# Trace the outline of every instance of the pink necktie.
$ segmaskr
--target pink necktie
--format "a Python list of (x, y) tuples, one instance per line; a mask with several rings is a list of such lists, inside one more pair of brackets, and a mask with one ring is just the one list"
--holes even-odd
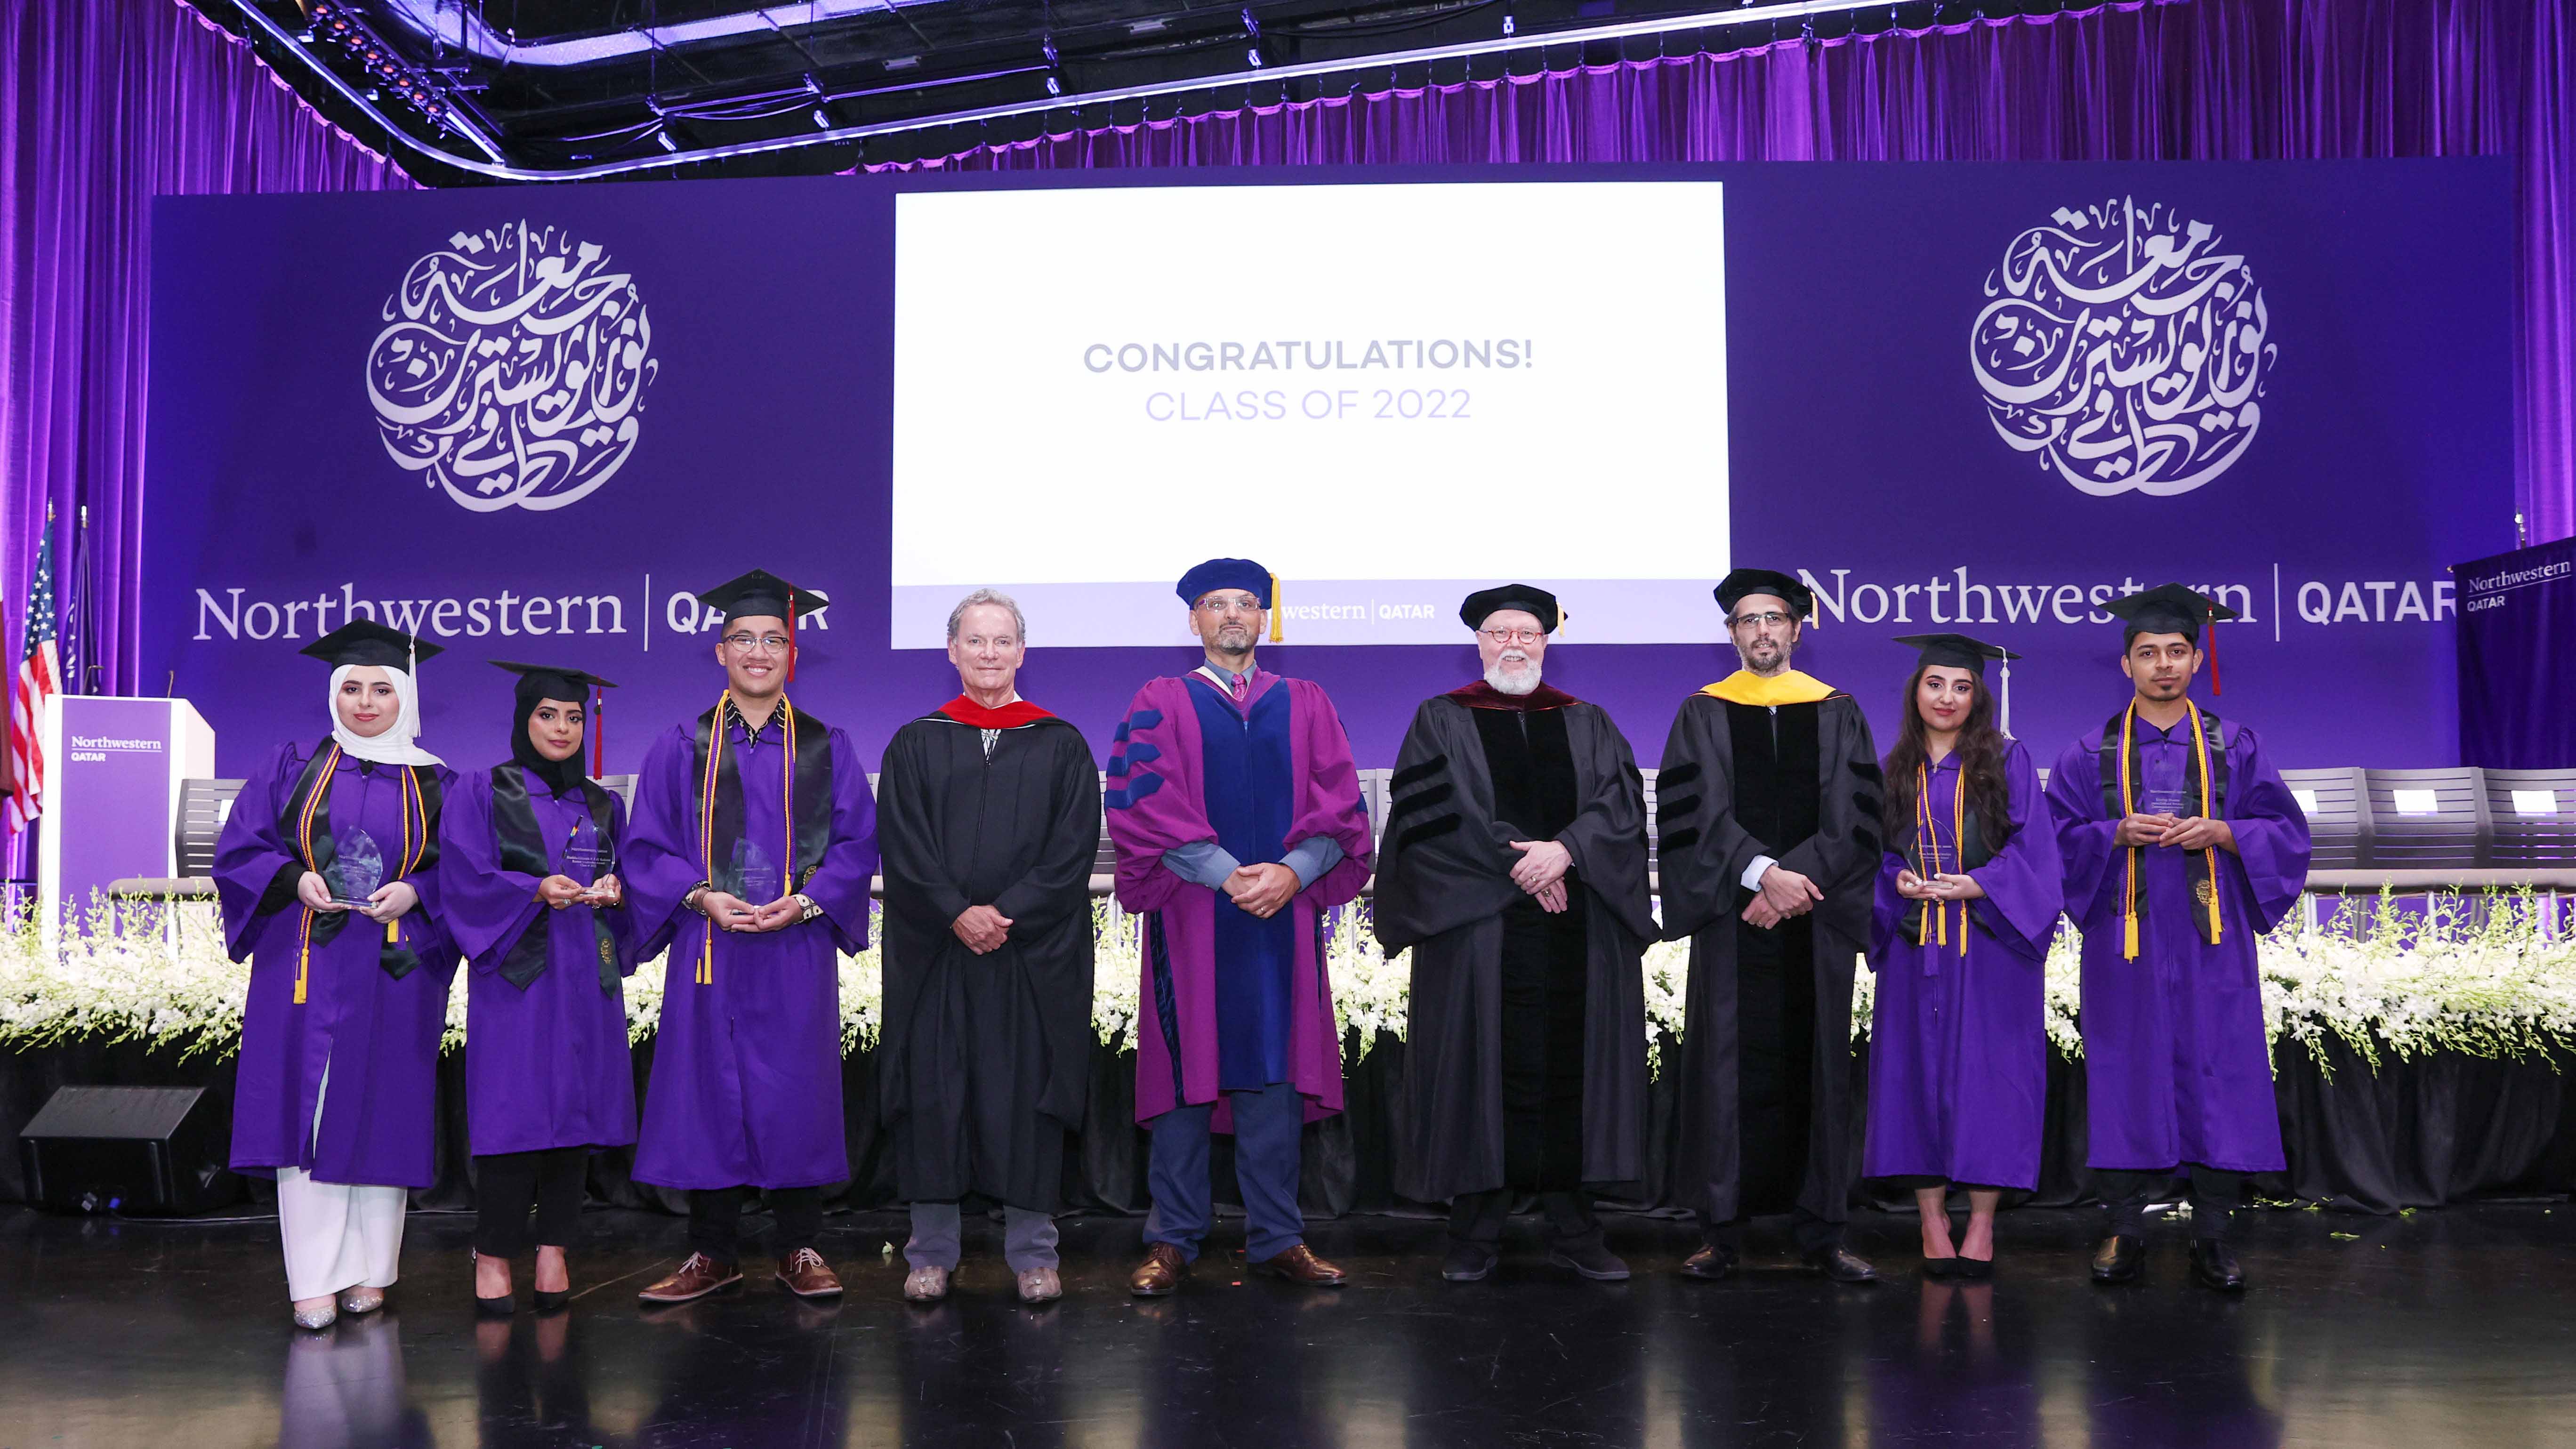
[(1231, 687), (1233, 700), (1239, 704), (1245, 701), (1248, 688), (1248, 675), (1237, 675), (1232, 677), (1232, 683)]

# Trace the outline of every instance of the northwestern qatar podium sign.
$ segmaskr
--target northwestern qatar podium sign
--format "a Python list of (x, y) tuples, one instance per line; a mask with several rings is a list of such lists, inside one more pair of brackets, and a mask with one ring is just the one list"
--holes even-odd
[(53, 702), (43, 723), (46, 758), (58, 762), (43, 823), (38, 868), (40, 906), (49, 928), (67, 911), (86, 911), (116, 879), (175, 875), (177, 815), (183, 779), (212, 776), (214, 734), (187, 700), (67, 696)]

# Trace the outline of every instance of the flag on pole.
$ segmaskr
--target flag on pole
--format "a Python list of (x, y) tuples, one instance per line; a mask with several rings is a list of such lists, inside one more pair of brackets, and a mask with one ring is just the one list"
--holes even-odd
[(7, 829), (17, 832), (42, 814), (47, 764), (38, 727), (44, 707), (61, 689), (53, 572), (53, 541), (49, 528), (39, 544), (26, 616), (25, 648), (12, 693), (9, 742), (12, 770), (18, 789), (7, 801)]

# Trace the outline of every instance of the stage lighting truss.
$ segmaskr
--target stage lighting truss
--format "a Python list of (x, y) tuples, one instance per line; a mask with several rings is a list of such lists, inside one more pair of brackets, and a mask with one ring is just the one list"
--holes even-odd
[[(800, 170), (790, 153), (825, 145), (806, 166), (840, 171), (855, 159), (898, 159), (1010, 136), (1359, 92), (1381, 86), (1454, 83), (1623, 57), (1725, 53), (1782, 42), (1995, 23), (2073, 8), (2073, 0), (1721, 0), (1706, 10), (1662, 10), (1676, 0), (1238, 0), (1238, 10), (1145, 0), (1018, 0), (1045, 18), (1026, 29), (977, 0), (800, 0), (793, 4), (675, 4), (657, 24), (653, 6), (603, 5), (604, 30), (520, 40), (492, 18), (522, 21), (529, 12), (486, 0), (189, 0), (253, 37), (318, 104), (330, 91), (429, 168), (507, 181), (590, 179), (741, 160), (754, 171)], [(279, 18), (299, 10), (305, 29), (296, 35)], [(556, 29), (578, 5), (555, 0)]]

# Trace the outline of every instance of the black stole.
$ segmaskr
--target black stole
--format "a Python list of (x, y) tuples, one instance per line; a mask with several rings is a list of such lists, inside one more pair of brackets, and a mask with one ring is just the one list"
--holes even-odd
[[(2201, 736), (2198, 746), (2186, 752), (2185, 804), (2197, 804), (2202, 792), (2205, 767), (2209, 818), (2225, 819), (2229, 774), (2227, 748), (2218, 716), (2194, 703), (2193, 708), (2200, 718)], [(2121, 752), (2124, 728), (2133, 706), (2109, 717), (2096, 752), (2104, 816), (2114, 822), (2123, 818), (2132, 802), (2124, 796)], [(2195, 925), (2206, 943), (2218, 944), (2220, 929), (2216, 880), (2216, 850), (2188, 852)], [(2148, 913), (2144, 872), (2135, 871), (2133, 846), (2128, 917), (2134, 921)], [(2126, 778), (2133, 783), (2144, 780), (2140, 752), (2133, 734), (2128, 741)]]
[[(781, 698), (778, 715), (792, 759), (793, 782), (789, 804), (792, 847), (787, 890), (790, 894), (802, 889), (821, 862), (829, 842), (834, 794), (828, 726)], [(744, 815), (743, 790), (733, 748), (726, 749), (712, 783), (713, 801), (700, 800), (710, 825), (703, 844), (711, 878), (730, 859), (734, 843), (742, 836)], [(695, 779), (707, 782), (709, 759), (724, 708), (723, 702), (698, 718), (695, 734)]]
[[(337, 857), (329, 821), (329, 783), (341, 752), (333, 742), (325, 739), (308, 761), (280, 819), (280, 834), (301, 853), (305, 867), (328, 880)], [(392, 766), (397, 770), (408, 769), (414, 776), (422, 810), (423, 840), (415, 847), (407, 824), (396, 873), (381, 885), (435, 868), (439, 856), (437, 829), (442, 797), (435, 769), (427, 766)], [(398, 942), (398, 933), (390, 933), (380, 950), (379, 963), (392, 979), (400, 980), (419, 965), (416, 954)], [(350, 912), (307, 912), (306, 941), (310, 944), (328, 944), (345, 928)]]
[(1794, 703), (1774, 708), (1726, 701), (1734, 764), (1736, 823), (1775, 859), (1815, 835), (1820, 827), (1822, 787), (1819, 730), (1820, 714), (1817, 703)]
[[(491, 768), (494, 831), (501, 868), (542, 878), (555, 874), (541, 832), (536, 823), (526, 780), (526, 766), (506, 761)], [(543, 908), (505, 954), (498, 973), (513, 986), (524, 991), (548, 966), (548, 920), (552, 907)], [(621, 977), (613, 936), (599, 906), (576, 905), (568, 908), (588, 910), (594, 929), (599, 980), (604, 993), (616, 993)], [(602, 874), (617, 873), (610, 795), (593, 781), (583, 777), (577, 782), (598, 838), (608, 844), (612, 856)]]

